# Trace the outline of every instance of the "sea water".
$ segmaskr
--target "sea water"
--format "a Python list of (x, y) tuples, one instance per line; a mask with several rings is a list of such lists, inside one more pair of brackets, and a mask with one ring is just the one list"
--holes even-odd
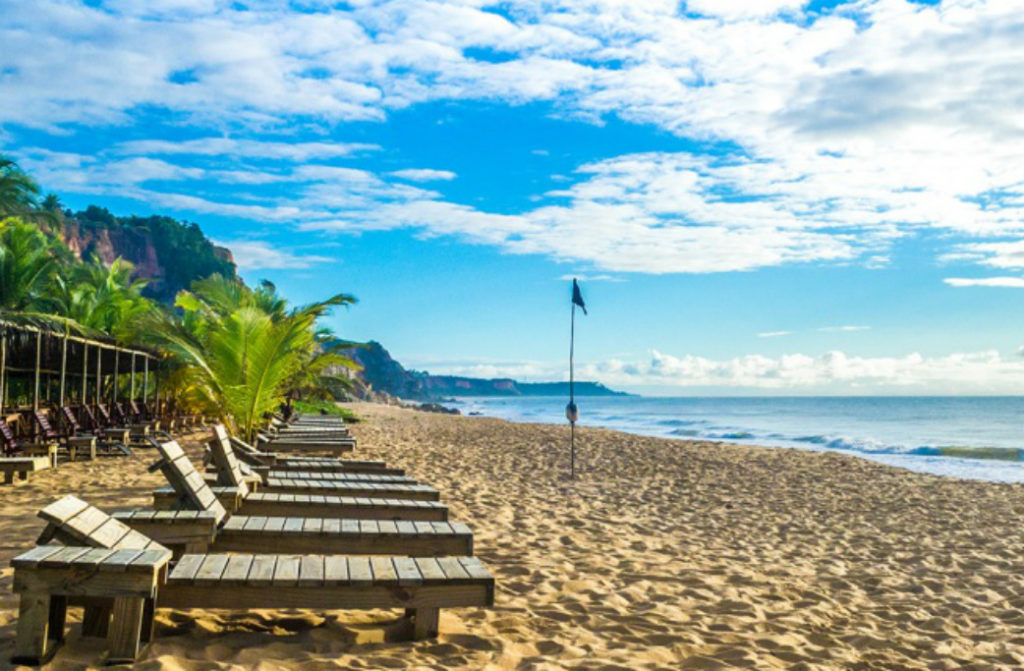
[[(629, 396), (621, 397), (577, 397), (581, 426), (600, 427), (651, 436), (836, 451), (855, 455), (907, 469), (941, 475), (1003, 482), (1024, 482), (1024, 397), (816, 397), (676, 398)], [(465, 414), (477, 413), (518, 422), (564, 423), (565, 397), (478, 397), (458, 399), (448, 404)]]

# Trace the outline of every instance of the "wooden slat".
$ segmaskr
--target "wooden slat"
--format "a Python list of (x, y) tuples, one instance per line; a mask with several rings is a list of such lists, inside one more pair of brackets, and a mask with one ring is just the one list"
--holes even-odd
[(379, 534), (379, 527), (376, 520), (359, 520), (359, 529), (361, 534)]
[(398, 578), (390, 557), (371, 557), (370, 560), (374, 583), (384, 582), (385, 583), (397, 582)]
[(300, 557), (296, 555), (282, 555), (278, 557), (273, 580), (275, 586), (281, 585), (282, 586), (294, 585), (298, 582), (300, 566)]
[(39, 516), (45, 520), (60, 524), (73, 517), (81, 512), (88, 507), (87, 503), (71, 495), (67, 495), (45, 507), (39, 512)]
[(471, 578), (476, 579), (488, 579), (493, 577), (478, 557), (457, 557), (459, 562)]
[(370, 567), (369, 557), (348, 557), (349, 581), (354, 585), (362, 585), (364, 586), (373, 584), (373, 574)]
[(378, 521), (379, 533), (386, 534), (397, 534), (398, 531), (395, 522), (390, 520), (382, 520)]
[(131, 563), (128, 569), (130, 572), (137, 567), (148, 569), (158, 565), (162, 565), (170, 560), (172, 553), (166, 548), (148, 549), (143, 552), (135, 559)]
[(302, 531), (309, 534), (317, 534), (321, 533), (323, 526), (323, 518), (305, 518)]
[(281, 532), (284, 528), (286, 518), (282, 517), (268, 517), (263, 529), (264, 532)]
[(11, 565), (16, 568), (35, 568), (41, 560), (62, 550), (65, 547), (57, 545), (42, 545), (33, 548), (17, 556), (11, 561)]
[(436, 559), (432, 558), (415, 558), (414, 560), (421, 575), (424, 581), (442, 581), (446, 580), (446, 576)]
[(291, 532), (302, 531), (304, 523), (304, 518), (294, 517), (290, 517), (285, 520), (284, 531)]
[(143, 549), (119, 549), (109, 556), (101, 563), (99, 567), (101, 571), (117, 572), (124, 572), (134, 559), (143, 553)]
[(98, 546), (112, 548), (116, 546), (120, 540), (126, 536), (131, 529), (126, 525), (109, 516), (106, 521), (89, 535), (91, 540)]
[(89, 551), (90, 548), (84, 547), (64, 547), (57, 552), (51, 554), (37, 563), (38, 567), (43, 568), (53, 568), (70, 562)]
[(416, 528), (413, 522), (405, 520), (397, 520), (395, 524), (399, 533), (405, 535), (412, 535), (416, 533)]
[(195, 579), (195, 574), (202, 565), (205, 555), (184, 555), (177, 563), (171, 571), (170, 577), (177, 580), (191, 581)]
[(300, 563), (300, 570), (298, 582), (299, 586), (319, 586), (324, 584), (325, 572), (324, 559), (323, 555), (302, 555)]
[(451, 557), (442, 557), (437, 559), (438, 563), (445, 574), (446, 578), (450, 580), (468, 580), (470, 576), (457, 558)]
[(323, 535), (337, 535), (341, 533), (341, 520), (336, 518), (328, 518), (323, 520), (322, 531)]
[(69, 562), (76, 566), (94, 566), (98, 564), (115, 552), (115, 550), (103, 548), (92, 548)]
[(207, 555), (195, 576), (195, 582), (206, 581), (214, 581), (219, 580), (228, 562), (229, 556), (225, 554), (212, 554)]
[(329, 555), (324, 558), (324, 576), (326, 585), (347, 584), (349, 580), (348, 569), (348, 562), (346, 557), (335, 555)]
[(250, 586), (270, 586), (273, 582), (277, 559), (277, 555), (257, 555), (253, 558), (246, 584)]
[(253, 560), (253, 555), (247, 554), (238, 554), (230, 556), (221, 577), (221, 582), (228, 584), (233, 584), (242, 585), (246, 583)]
[(392, 561), (399, 585), (407, 586), (422, 584), (422, 577), (413, 559), (406, 557), (393, 557)]
[(110, 517), (95, 507), (89, 506), (78, 514), (62, 523), (64, 527), (72, 532), (81, 536), (83, 540), (91, 540), (90, 534), (106, 522)]

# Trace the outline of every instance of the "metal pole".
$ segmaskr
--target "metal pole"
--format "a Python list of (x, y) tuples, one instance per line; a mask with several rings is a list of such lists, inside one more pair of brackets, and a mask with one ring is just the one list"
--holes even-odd
[(38, 410), (39, 406), (40, 380), (41, 353), (42, 339), (42, 332), (40, 329), (37, 334), (36, 360), (34, 386), (33, 407), (34, 410)]
[(63, 407), (65, 398), (66, 370), (67, 356), (68, 340), (65, 334), (62, 345), (62, 360), (59, 389), (59, 407)]
[(566, 417), (570, 423), (570, 478), (575, 480), (575, 424), (578, 418), (578, 409), (574, 402), (574, 332), (575, 312), (576, 304), (573, 300), (571, 310), (570, 349), (569, 355), (570, 375), (570, 399), (569, 403), (566, 407)]

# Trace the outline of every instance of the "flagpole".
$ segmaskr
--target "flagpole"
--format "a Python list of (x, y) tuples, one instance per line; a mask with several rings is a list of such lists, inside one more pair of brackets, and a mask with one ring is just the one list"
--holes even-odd
[[(574, 326), (576, 306), (575, 302), (572, 302), (571, 313), (570, 346), (569, 360), (570, 368), (570, 379), (569, 383), (570, 395), (570, 402), (569, 407), (575, 412), (574, 393)], [(575, 479), (575, 453), (574, 432), (575, 422), (572, 412), (569, 416), (570, 424), (570, 455), (571, 479)]]

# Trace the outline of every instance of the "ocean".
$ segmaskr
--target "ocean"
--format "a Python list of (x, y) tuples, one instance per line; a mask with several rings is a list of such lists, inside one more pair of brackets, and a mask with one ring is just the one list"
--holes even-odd
[[(676, 398), (631, 396), (627, 397), (578, 397), (581, 426), (601, 427), (643, 435), (841, 452), (916, 471), (963, 478), (1008, 482), (1024, 482), (1024, 397), (814, 397)], [(465, 414), (476, 413), (517, 422), (564, 423), (565, 397), (464, 397), (447, 404)]]

